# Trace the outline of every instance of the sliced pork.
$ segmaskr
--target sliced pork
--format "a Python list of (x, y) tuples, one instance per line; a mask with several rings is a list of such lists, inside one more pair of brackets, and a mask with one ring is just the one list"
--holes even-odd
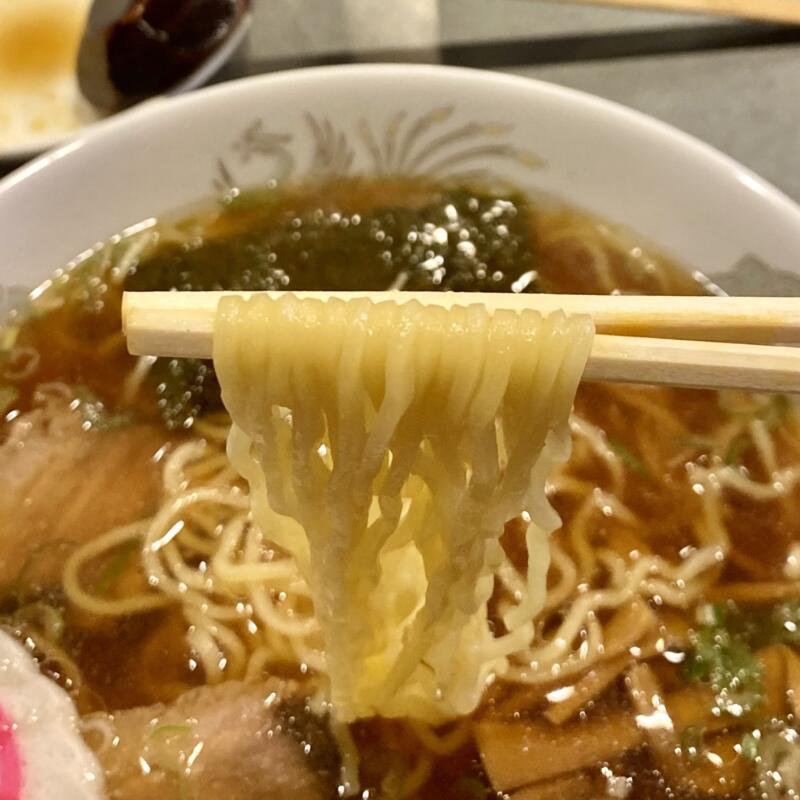
[(230, 682), (213, 687), (203, 687), (188, 692), (170, 706), (160, 704), (107, 714), (89, 715), (84, 721), (85, 732), (105, 770), (109, 800), (183, 800), (194, 797), (209, 800), (322, 800), (335, 797), (338, 775), (338, 753), (323, 721), (306, 709), (302, 700), (281, 700), (285, 693), (274, 683), (249, 684)]

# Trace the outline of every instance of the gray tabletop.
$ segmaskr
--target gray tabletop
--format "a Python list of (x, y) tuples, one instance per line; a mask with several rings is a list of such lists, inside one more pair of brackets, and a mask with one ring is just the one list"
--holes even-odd
[(254, 0), (255, 22), (245, 49), (224, 78), (309, 64), (386, 60), (450, 63), (508, 71), (586, 90), (651, 114), (697, 136), (733, 156), (800, 201), (800, 29), (706, 17), (552, 3), (539, 0)]
[(248, 40), (217, 80), (307, 65), (368, 61), (410, 61), (455, 64), (508, 71), (582, 89), (639, 109), (693, 134), (735, 157), (800, 201), (800, 28), (695, 16), (581, 6), (541, 0), (252, 0), (255, 18)]

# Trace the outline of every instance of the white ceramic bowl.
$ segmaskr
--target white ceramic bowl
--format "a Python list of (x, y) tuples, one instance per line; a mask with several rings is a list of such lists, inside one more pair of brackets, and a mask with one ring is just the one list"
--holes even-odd
[(483, 72), (430, 66), (360, 65), (284, 72), (225, 84), (181, 97), (151, 102), (100, 124), (71, 143), (40, 158), (0, 182), (0, 285), (35, 285), (83, 249), (139, 220), (174, 210), (231, 186), (341, 172), (466, 173), (484, 169), (524, 187), (540, 190), (625, 225), (687, 265), (713, 274), (725, 272), (749, 255), (779, 271), (800, 272), (800, 209), (773, 187), (713, 149), (665, 125), (611, 103), (570, 90), (525, 79)]

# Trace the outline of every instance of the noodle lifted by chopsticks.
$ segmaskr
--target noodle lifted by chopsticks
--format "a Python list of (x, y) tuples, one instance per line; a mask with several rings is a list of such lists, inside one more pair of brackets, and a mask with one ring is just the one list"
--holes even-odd
[[(489, 315), (483, 306), (445, 309), (407, 304), (260, 298), (227, 297), (220, 304), (214, 332), (214, 360), (233, 425), (227, 446), (232, 462), (250, 484), (253, 515), (263, 533), (293, 556), (309, 587), (323, 635), (333, 704), (340, 721), (369, 716), (410, 716), (432, 722), (470, 713), (478, 704), (487, 681), (508, 669), (507, 657), (531, 641), (534, 617), (544, 604), (549, 556), (548, 534), (560, 523), (545, 496), (545, 479), (569, 453), (569, 412), (592, 342), (592, 323), (587, 317), (506, 312)], [(499, 539), (505, 522), (519, 514), (531, 521), (527, 532), (528, 562), (526, 582), (504, 614), (505, 632), (497, 636), (490, 628), (486, 607), (505, 557)]]

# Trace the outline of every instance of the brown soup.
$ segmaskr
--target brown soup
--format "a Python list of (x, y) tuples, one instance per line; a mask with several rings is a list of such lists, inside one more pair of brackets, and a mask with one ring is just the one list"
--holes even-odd
[[(688, 274), (625, 231), (571, 209), (531, 200), (518, 192), (396, 178), (360, 179), (241, 193), (177, 221), (170, 219), (112, 240), (53, 277), (8, 323), (0, 342), (0, 624), (27, 645), (44, 671), (73, 695), (114, 797), (336, 797), (341, 755), (358, 753), (362, 797), (446, 799), (509, 796), (521, 800), (601, 798), (790, 797), (800, 790), (800, 747), (795, 717), (800, 689), (800, 427), (794, 406), (784, 397), (612, 385), (583, 384), (574, 406), (572, 459), (552, 480), (551, 497), (564, 523), (552, 539), (547, 608), (536, 621), (536, 637), (506, 675), (492, 682), (474, 716), (434, 729), (414, 721), (370, 719), (333, 732), (318, 702), (321, 672), (300, 625), (270, 626), (272, 610), (296, 621), (309, 618), (311, 607), (289, 590), (264, 597), (214, 585), (210, 572), (243, 486), (223, 455), (227, 421), (211, 364), (195, 361), (134, 359), (127, 354), (119, 322), (122, 289), (361, 289), (674, 294), (702, 293)], [(510, 520), (502, 540), (512, 562), (526, 559), (520, 523)], [(207, 505), (163, 513), (181, 490), (207, 492)], [(160, 552), (142, 555), (142, 531), (166, 519)], [(96, 735), (100, 720), (116, 725), (117, 744)], [(259, 555), (269, 563), (271, 546), (261, 541)], [(510, 589), (498, 582), (493, 605)]]

